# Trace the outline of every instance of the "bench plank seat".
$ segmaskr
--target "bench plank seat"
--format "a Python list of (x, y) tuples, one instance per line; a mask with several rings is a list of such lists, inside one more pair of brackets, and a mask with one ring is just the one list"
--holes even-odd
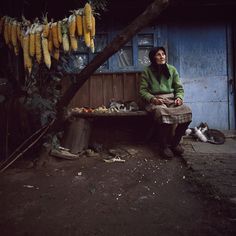
[(123, 117), (140, 116), (147, 116), (148, 114), (148, 112), (143, 110), (142, 111), (138, 111), (124, 112), (110, 112), (112, 113), (104, 112), (105, 113), (99, 112), (88, 112), (72, 113), (73, 117), (87, 118), (100, 117)]

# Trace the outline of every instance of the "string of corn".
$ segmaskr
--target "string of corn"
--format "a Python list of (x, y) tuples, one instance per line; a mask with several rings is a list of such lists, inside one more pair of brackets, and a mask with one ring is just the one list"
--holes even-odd
[[(92, 6), (87, 2), (84, 7), (73, 13), (68, 19), (52, 23), (48, 23), (47, 18), (45, 18), (42, 24), (37, 23), (32, 24), (22, 16), (23, 21), (22, 23), (18, 22), (12, 18), (7, 16), (0, 17), (0, 34), (3, 34), (5, 43), (11, 48), (14, 48), (15, 55), (19, 55), (19, 46), (21, 46), (23, 50), (24, 64), (30, 75), (32, 68), (32, 60), (35, 56), (37, 62), (41, 63), (43, 57), (46, 65), (50, 70), (51, 64), (51, 58), (50, 53), (57, 60), (59, 60), (60, 53), (59, 49), (61, 44), (62, 44), (64, 52), (69, 52), (70, 48), (74, 51), (78, 51), (78, 43), (77, 36), (83, 36), (84, 38), (85, 45), (90, 48), (91, 52), (94, 53), (94, 40), (96, 31), (95, 18), (92, 13)], [(40, 25), (40, 30), (37, 29)]]

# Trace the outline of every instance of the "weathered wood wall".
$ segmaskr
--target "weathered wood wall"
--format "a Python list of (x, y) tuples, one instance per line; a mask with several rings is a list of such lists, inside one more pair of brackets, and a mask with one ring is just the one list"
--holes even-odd
[[(108, 106), (110, 101), (110, 100), (114, 99), (116, 101), (133, 101), (137, 102), (140, 106), (142, 105), (138, 94), (139, 87), (140, 73), (138, 72), (130, 72), (128, 73), (103, 73), (92, 75), (88, 80), (77, 93), (75, 97), (72, 100), (69, 107), (83, 107), (85, 106), (95, 108), (102, 105)], [(66, 78), (62, 81), (63, 91), (69, 86), (70, 82), (70, 78)]]

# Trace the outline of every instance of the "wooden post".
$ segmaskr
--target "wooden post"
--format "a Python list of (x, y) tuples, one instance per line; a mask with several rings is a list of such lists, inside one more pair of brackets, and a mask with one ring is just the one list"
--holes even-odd
[(70, 149), (70, 152), (74, 154), (76, 154), (88, 148), (90, 135), (91, 131), (91, 124), (87, 119), (81, 118), (76, 118), (76, 120), (75, 120), (70, 123), (68, 128), (66, 129), (64, 137), (62, 143), (63, 147)]

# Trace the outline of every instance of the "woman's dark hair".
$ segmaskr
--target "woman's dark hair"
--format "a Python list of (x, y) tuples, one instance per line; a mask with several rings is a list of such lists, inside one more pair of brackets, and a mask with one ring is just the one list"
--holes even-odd
[(157, 64), (156, 61), (155, 56), (158, 51), (161, 50), (163, 51), (166, 56), (166, 51), (164, 47), (160, 46), (161, 47), (155, 47), (151, 49), (149, 53), (149, 57), (151, 64), (150, 66), (153, 71), (156, 75), (158, 82), (160, 79), (161, 74), (165, 76), (167, 80), (170, 76), (170, 73), (166, 63), (164, 64)]

